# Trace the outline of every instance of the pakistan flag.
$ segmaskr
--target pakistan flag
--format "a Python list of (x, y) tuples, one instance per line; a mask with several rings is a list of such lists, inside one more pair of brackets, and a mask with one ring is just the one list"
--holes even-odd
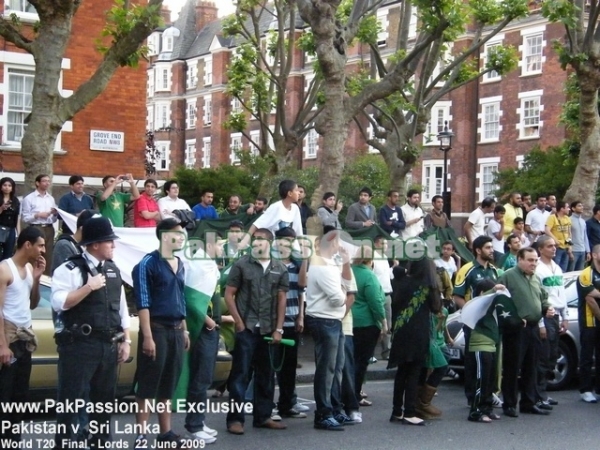
[[(208, 308), (212, 308), (212, 301), (220, 275), (217, 264), (200, 249), (194, 254), (193, 259), (184, 260), (185, 268), (185, 284), (184, 293), (186, 304), (186, 318), (187, 328), (190, 338), (190, 348), (193, 348), (199, 336), (204, 323)], [(174, 395), (173, 402), (174, 406), (177, 405), (177, 399), (186, 399), (189, 380), (189, 352), (184, 352), (184, 358), (182, 372)]]
[(518, 314), (517, 309), (512, 298), (503, 294), (499, 294), (495, 297), (496, 307), (496, 312), (498, 320), (499, 329), (509, 329), (522, 326), (522, 321)]

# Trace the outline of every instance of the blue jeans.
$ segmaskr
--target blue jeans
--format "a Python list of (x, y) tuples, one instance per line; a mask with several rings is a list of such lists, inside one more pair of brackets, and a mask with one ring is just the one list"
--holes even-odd
[(556, 253), (554, 258), (554, 262), (560, 267), (563, 272), (567, 272), (569, 261), (569, 259), (568, 254), (566, 249), (558, 248), (557, 246)]
[(334, 394), (334, 385), (342, 386), (342, 370), (344, 363), (344, 337), (340, 320), (319, 318), (306, 316), (306, 323), (313, 336), (315, 356), (314, 395), (316, 405), (315, 420), (321, 420), (333, 415), (334, 408), (332, 404), (332, 397), (335, 396), (334, 402), (336, 407), (341, 407), (341, 402), (339, 390)]
[(573, 254), (574, 258), (573, 261), (569, 261), (568, 268), (567, 272), (568, 271), (579, 271), (584, 269), (585, 263), (585, 259), (586, 255), (585, 251), (583, 252), (575, 252), (574, 250)]
[(355, 394), (355, 371), (354, 348), (354, 340), (353, 336), (344, 336), (343, 352), (338, 352), (338, 364), (342, 353), (344, 358), (342, 368), (341, 386), (339, 385), (336, 378), (334, 378), (334, 384), (332, 389), (331, 400), (334, 414), (341, 412), (343, 408), (347, 414), (353, 411), (357, 411), (359, 407), (357, 398)]
[[(251, 368), (254, 368), (253, 424), (259, 426), (263, 424), (270, 419), (273, 407), (274, 387), (274, 380), (269, 347), (274, 347), (264, 340), (265, 335), (246, 329), (235, 334), (235, 346), (233, 352), (232, 368), (228, 384), (228, 389), (230, 393), (230, 397), (233, 401), (234, 411), (230, 411), (227, 415), (227, 423), (239, 422), (243, 424), (245, 420), (244, 409), (245, 394), (249, 384)], [(274, 354), (275, 364), (279, 361), (279, 356), (275, 348)]]
[(194, 404), (194, 408), (187, 413), (185, 420), (185, 427), (190, 433), (194, 433), (203, 429), (205, 417), (205, 410), (207, 402), (207, 392), (213, 380), (214, 369), (218, 351), (219, 335), (218, 331), (214, 328), (211, 332), (203, 326), (199, 336), (191, 350), (189, 361), (189, 381), (186, 401)]

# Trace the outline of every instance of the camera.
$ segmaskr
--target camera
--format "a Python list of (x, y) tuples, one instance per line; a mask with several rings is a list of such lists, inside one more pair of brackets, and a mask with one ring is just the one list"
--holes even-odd
[(573, 241), (569, 238), (570, 239), (566, 239), (565, 242), (566, 245), (571, 246), (573, 245)]

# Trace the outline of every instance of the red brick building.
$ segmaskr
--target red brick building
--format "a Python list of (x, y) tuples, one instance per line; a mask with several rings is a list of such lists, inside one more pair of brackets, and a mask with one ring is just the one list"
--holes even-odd
[[(503, 32), (491, 39), (476, 57), (483, 68), (488, 50), (495, 45), (512, 45), (519, 51), (519, 67), (503, 78), (493, 73), (452, 93), (437, 103), (433, 109), (421, 160), (413, 169), (410, 182), (423, 186), (423, 204), (428, 204), (433, 195), (441, 194), (443, 183), (443, 158), (436, 135), (442, 130), (446, 121), (455, 135), (452, 150), (449, 154), (448, 185), (452, 195), (452, 210), (456, 218), (466, 217), (487, 194), (494, 190), (492, 173), (503, 168), (517, 166), (527, 152), (537, 144), (543, 148), (561, 143), (565, 136), (565, 129), (559, 123), (560, 106), (564, 101), (563, 84), (566, 77), (551, 47), (552, 40), (563, 36), (563, 27), (548, 23), (539, 13), (537, 3), (532, 3), (532, 13), (528, 18), (511, 23)], [(149, 42), (154, 51), (153, 63), (148, 70), (147, 128), (156, 131), (157, 145), (161, 152), (158, 169), (166, 178), (180, 165), (199, 168), (236, 163), (234, 150), (251, 147), (241, 133), (229, 132), (221, 126), (232, 110), (239, 108), (239, 103), (226, 94), (226, 69), (235, 49), (235, 39), (222, 37), (222, 26), (214, 3), (200, 0), (187, 0), (177, 21), (170, 27), (151, 36)], [(295, 51), (289, 81), (286, 107), (291, 111), (297, 110), (313, 75), (312, 61), (300, 51)], [(401, 0), (386, 0), (376, 13), (383, 30), (378, 38), (383, 59), (395, 52)], [(312, 130), (297, 150), (297, 160), (302, 167), (319, 164), (319, 136)], [(357, 127), (352, 123), (346, 147), (349, 156), (370, 151)], [(369, 64), (369, 49), (356, 46), (349, 50), (348, 72), (358, 64)], [(417, 37), (416, 15), (410, 23), (409, 37)], [(471, 37), (467, 36), (454, 43), (455, 50), (470, 43)], [(257, 123), (250, 121), (247, 132), (251, 135), (260, 133)], [(296, 32), (301, 32), (305, 25), (301, 22), (296, 24)]]
[[(69, 176), (75, 174), (84, 175), (87, 185), (98, 186), (103, 175), (130, 172), (138, 179), (144, 178), (145, 144), (145, 122), (146, 64), (142, 61), (137, 69), (119, 69), (105, 91), (71, 121), (66, 122), (58, 138), (54, 152), (54, 185), (66, 184)], [(0, 155), (4, 175), (13, 177), (18, 183), (23, 181), (23, 166), (20, 153), (20, 143), (24, 130), (23, 120), (31, 109), (31, 91), (33, 83), (34, 60), (33, 56), (0, 39), (4, 48), (0, 52), (0, 103), (2, 110), (0, 125), (1, 132)], [(68, 96), (93, 74), (103, 56), (96, 50), (96, 41), (105, 25), (105, 12), (115, 4), (112, 0), (96, 0), (92, 2), (82, 2), (73, 22), (71, 38), (62, 63), (61, 91), (63, 96)], [(14, 12), (26, 28), (32, 26), (38, 19), (34, 8), (26, 0), (6, 0), (4, 4), (3, 17), (8, 17)], [(109, 133), (107, 141), (92, 137), (92, 130), (102, 133)]]

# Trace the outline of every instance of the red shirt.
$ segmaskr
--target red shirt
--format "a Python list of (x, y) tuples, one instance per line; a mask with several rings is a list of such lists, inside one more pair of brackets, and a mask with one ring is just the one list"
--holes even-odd
[(157, 202), (154, 198), (150, 197), (146, 193), (142, 193), (135, 203), (134, 206), (134, 227), (156, 227), (156, 219), (146, 219), (142, 217), (141, 213), (142, 211), (155, 212), (159, 211)]

